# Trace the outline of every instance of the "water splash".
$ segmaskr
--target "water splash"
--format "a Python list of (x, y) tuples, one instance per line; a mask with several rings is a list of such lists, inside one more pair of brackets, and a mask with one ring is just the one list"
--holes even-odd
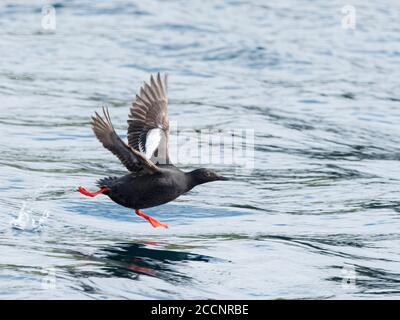
[(27, 209), (27, 204), (24, 204), (21, 208), (20, 210), (17, 218), (12, 220), (11, 225), (12, 228), (15, 229), (25, 231), (37, 232), (41, 231), (45, 223), (49, 216), (49, 212), (46, 210), (43, 212), (41, 217), (37, 220), (34, 218), (34, 214), (31, 210)]

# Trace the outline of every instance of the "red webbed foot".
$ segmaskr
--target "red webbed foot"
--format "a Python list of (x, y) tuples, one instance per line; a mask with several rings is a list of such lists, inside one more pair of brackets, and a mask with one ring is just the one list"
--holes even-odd
[(77, 191), (86, 196), (90, 197), (94, 197), (107, 191), (108, 191), (108, 188), (104, 187), (95, 192), (90, 192), (83, 187), (81, 186), (79, 187), (78, 187)]
[(139, 210), (135, 210), (135, 213), (140, 216), (149, 221), (149, 222), (154, 228), (161, 227), (168, 228), (168, 224), (164, 223), (161, 222), (150, 216)]

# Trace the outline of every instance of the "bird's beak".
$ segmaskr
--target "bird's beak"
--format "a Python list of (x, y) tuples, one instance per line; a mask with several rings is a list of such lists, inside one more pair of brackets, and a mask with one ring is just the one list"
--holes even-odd
[(229, 178), (222, 176), (218, 175), (217, 178), (217, 180), (225, 181), (230, 180)]

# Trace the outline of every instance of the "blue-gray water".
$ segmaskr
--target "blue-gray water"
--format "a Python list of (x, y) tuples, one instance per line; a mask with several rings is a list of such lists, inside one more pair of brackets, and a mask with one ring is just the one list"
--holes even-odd
[[(344, 1), (112, 1), (61, 1), (52, 3), (56, 10), (56, 32), (50, 33), (41, 30), (41, 11), (44, 1), (6, 1), (0, 7), (0, 298), (80, 298), (113, 299), (256, 298), (398, 298), (400, 294), (400, 221), (399, 217), (400, 161), (400, 6), (398, 1), (353, 1), (356, 11), (356, 29), (343, 29), (341, 20)], [(111, 174), (124, 173), (123, 166), (94, 138), (88, 119), (103, 104), (108, 105), (118, 132), (125, 136), (128, 108), (142, 81), (157, 71), (169, 73), (170, 120), (177, 122), (182, 129), (254, 129), (254, 171), (237, 171), (233, 164), (215, 166), (221, 173), (236, 179), (200, 186), (172, 203), (145, 211), (170, 224), (169, 230), (154, 229), (130, 210), (116, 205), (103, 195), (89, 200), (73, 190), (81, 184), (93, 190), (96, 179)], [(11, 225), (24, 204), (37, 221), (45, 211), (49, 214), (40, 231), (15, 230)], [(194, 169), (199, 165), (182, 164), (184, 170)]]

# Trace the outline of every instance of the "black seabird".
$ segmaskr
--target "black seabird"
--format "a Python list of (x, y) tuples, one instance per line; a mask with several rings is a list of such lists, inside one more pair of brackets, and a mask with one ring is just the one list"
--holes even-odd
[(166, 75), (162, 81), (159, 72), (156, 77), (150, 76), (150, 83), (144, 83), (131, 106), (128, 123), (128, 145), (119, 137), (115, 131), (111, 121), (108, 109), (103, 107), (103, 117), (96, 112), (91, 123), (93, 131), (103, 146), (117, 156), (122, 163), (130, 172), (122, 177), (108, 177), (98, 180), (99, 190), (95, 192), (89, 192), (83, 187), (79, 187), (77, 191), (89, 197), (93, 197), (99, 194), (105, 194), (113, 201), (123, 206), (134, 209), (136, 214), (148, 220), (153, 227), (169, 227), (165, 224), (144, 213), (139, 209), (157, 206), (171, 201), (200, 184), (220, 180), (229, 180), (208, 169), (197, 169), (190, 172), (183, 172), (172, 164), (169, 159), (168, 152), (169, 124), (167, 109), (168, 102), (167, 95), (167, 86)]

